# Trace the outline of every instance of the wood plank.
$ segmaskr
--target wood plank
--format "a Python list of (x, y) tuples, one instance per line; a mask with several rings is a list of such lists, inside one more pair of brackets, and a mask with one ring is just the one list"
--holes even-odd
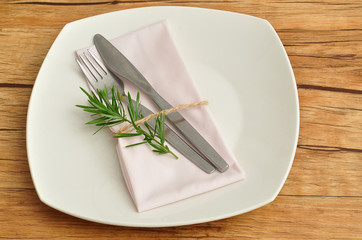
[[(46, 206), (40, 202), (33, 190), (29, 189), (5, 189), (0, 192), (0, 213), (1, 233), (9, 238), (34, 239), (64, 239), (68, 238), (77, 239), (118, 239), (123, 238), (134, 239), (246, 239), (358, 239), (362, 234), (362, 229), (360, 223), (362, 219), (362, 198), (323, 197), (306, 197), (280, 196), (274, 202), (254, 211), (245, 214), (222, 220), (190, 226), (185, 226), (166, 228), (131, 228), (111, 226), (84, 221), (59, 212)], [(21, 227), (19, 227), (19, 219), (21, 219)]]
[(361, 106), (362, 98), (362, 94), (354, 94), (339, 92), (324, 91), (304, 89), (299, 89), (300, 109), (300, 128), (299, 145), (312, 145), (330, 147), (335, 147), (357, 149), (361, 150), (362, 149), (360, 140), (362, 135), (362, 126), (360, 122), (362, 118), (362, 111)]
[(349, 89), (352, 84), (354, 90), (362, 90), (362, 29), (360, 30), (321, 30), (317, 31), (309, 30), (305, 31), (291, 30), (285, 30), (277, 31), (285, 47), (293, 67), (293, 68), (298, 85), (311, 85), (328, 86), (336, 88)]
[(25, 155), (21, 160), (19, 159), (13, 160), (15, 159), (6, 159), (0, 158), (0, 193), (4, 189), (34, 189), (34, 185), (32, 181), (28, 162), (26, 158), (26, 154), (22, 153)]
[(1, 101), (0, 110), (1, 114), (0, 119), (0, 131), (14, 129), (21, 130), (25, 130), (26, 126), (26, 120), (29, 100), (32, 88), (20, 88), (0, 87), (0, 103)]
[[(308, 3), (275, 2), (241, 3), (228, 2), (227, 7), (233, 11), (250, 14), (268, 19), (273, 24), (285, 45), (293, 66), (298, 84), (318, 85), (342, 88), (348, 87), (347, 82), (355, 84), (355, 89), (362, 89), (362, 59), (361, 55), (362, 49), (362, 44), (357, 44), (362, 41), (362, 17), (359, 13), (362, 7), (362, 3), (358, 1), (352, 1), (348, 4), (338, 4), (337, 0), (324, 2)], [(47, 52), (58, 33), (66, 23), (86, 17), (106, 12), (129, 8), (152, 5), (152, 3), (142, 2), (118, 2), (114, 4), (105, 3), (93, 8), (86, 5), (67, 5), (68, 1), (59, 1), (62, 5), (50, 5), (28, 1), (29, 4), (9, 4), (4, 6), (0, 12), (4, 20), (0, 25), (3, 37), (0, 42), (4, 47), (0, 52), (9, 60), (0, 66), (0, 74), (8, 77), (0, 77), (0, 82), (13, 83), (32, 84)], [(223, 9), (226, 5), (221, 2), (210, 3), (215, 8)], [(355, 22), (348, 22), (348, 27), (339, 20), (344, 16), (349, 16), (342, 19), (354, 19)], [(320, 25), (320, 20), (328, 17), (328, 25)], [(25, 3), (27, 1), (10, 1), (9, 3)], [(190, 6), (196, 6), (202, 2), (195, 1)], [(313, 21), (313, 25), (308, 25), (305, 21)], [(306, 24), (301, 29), (297, 23)], [(78, 14), (67, 14), (70, 10)], [(334, 15), (325, 14), (333, 10)], [(23, 75), (23, 70), (27, 71), (27, 75)], [(291, 18), (298, 22), (291, 22)], [(84, 4), (93, 2), (86, 1)]]
[[(59, 21), (64, 22), (77, 16), (63, 15), (63, 19), (58, 17), (63, 12), (76, 12), (78, 16), (82, 18), (83, 13), (93, 14), (131, 8), (148, 6), (170, 5), (203, 7), (225, 10), (254, 15), (268, 20), (279, 29), (290, 29), (292, 25), (294, 29), (312, 29), (316, 30), (325, 29), (360, 29), (361, 25), (361, 18), (360, 9), (362, 4), (359, 0), (347, 1), (341, 4), (339, 0), (319, 1), (290, 1), (286, 0), (274, 1), (254, 1), (250, 0), (246, 1), (179, 1), (175, 0), (163, 1), (97, 1), (80, 0), (75, 3), (69, 0), (64, 1), (60, 0), (56, 1), (31, 1), (8, 1), (4, 6), (3, 12), (8, 14), (2, 14), (6, 17), (17, 11), (25, 17), (33, 16), (33, 19), (36, 20), (38, 16), (51, 15), (52, 21), (27, 21), (27, 17), (21, 21), (30, 24), (43, 24), (48, 25)], [(34, 11), (26, 13), (23, 9), (37, 9), (42, 11)], [(58, 11), (48, 11), (55, 8)], [(96, 8), (92, 8), (91, 5), (96, 5)]]
[[(1, 148), (0, 157), (0, 161), (4, 160), (17, 161), (27, 161), (26, 144), (26, 133), (25, 129), (22, 129), (18, 130), (5, 130), (1, 131), (0, 138), (0, 150)], [(7, 169), (10, 171), (17, 171), (22, 164), (20, 162), (19, 165), (14, 165), (14, 169)], [(0, 179), (4, 181), (0, 183), (0, 187), (2, 183), (7, 182), (7, 180), (5, 179)], [(6, 167), (4, 168), (10, 167), (5, 165), (5, 162), (4, 165), (0, 168)], [(6, 177), (11, 177), (12, 175), (10, 174)], [(17, 187), (23, 187), (21, 185)]]
[[(362, 30), (360, 31), (340, 31), (339, 33), (311, 32), (279, 32), (280, 37), (284, 43), (294, 70), (295, 76), (298, 84), (303, 85), (312, 85), (327, 86), (337, 88), (349, 88), (353, 83), (354, 89), (362, 91), (362, 58), (360, 54), (362, 51), (362, 44), (357, 44), (362, 42)], [(2, 29), (2, 36), (0, 42), (3, 47), (0, 52), (7, 61), (2, 63), (0, 67), (0, 83), (15, 84), (33, 84), (45, 56), (60, 30), (59, 28), (49, 29), (42, 29), (37, 31), (11, 28)], [(333, 38), (339, 38), (336, 43), (332, 41), (324, 43), (328, 37)], [(323, 36), (321, 40), (315, 40), (313, 35)], [(343, 38), (339, 35), (347, 35)], [(303, 41), (296, 41), (301, 38)], [(38, 40), (41, 35), (41, 41)], [(25, 70), (27, 74), (23, 74)]]
[(0, 86), (4, 86), (4, 84), (18, 84), (30, 86), (34, 83), (42, 63), (47, 53), (60, 30), (59, 28), (47, 29), (37, 29), (35, 32), (34, 29), (12, 28), (3, 28), (1, 31), (0, 45), (3, 47), (0, 50), (1, 57), (0, 72)]
[(362, 152), (357, 152), (344, 149), (334, 148), (327, 148), (312, 146), (299, 145), (290, 173), (284, 186), (280, 194), (285, 195), (312, 196), (349, 196), (362, 197), (362, 187), (359, 180), (362, 179)]

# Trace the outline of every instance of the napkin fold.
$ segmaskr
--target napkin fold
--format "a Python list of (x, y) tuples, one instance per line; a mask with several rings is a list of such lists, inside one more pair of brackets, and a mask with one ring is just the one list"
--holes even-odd
[[(118, 138), (117, 151), (122, 172), (130, 194), (139, 213), (145, 211), (175, 202), (213, 190), (244, 179), (246, 175), (239, 165), (234, 155), (225, 142), (223, 137), (207, 106), (182, 109), (180, 112), (216, 150), (229, 164), (229, 168), (226, 172), (222, 173), (216, 171), (210, 175), (201, 170), (180, 153), (169, 145), (172, 150), (180, 159), (176, 159), (170, 154), (162, 155), (152, 152), (150, 146), (146, 144), (128, 148), (124, 146), (143, 140), (140, 138)], [(176, 106), (180, 104), (198, 102), (202, 100), (196, 85), (189, 73), (170, 33), (168, 21), (163, 21), (143, 28), (112, 40), (111, 41), (136, 67), (150, 83), (171, 105)], [(151, 100), (130, 82), (124, 80), (125, 90), (135, 97), (138, 90), (141, 95), (141, 103), (156, 113), (158, 109)], [(90, 49), (97, 55), (96, 49), (93, 45)], [(86, 49), (77, 50), (78, 56)]]

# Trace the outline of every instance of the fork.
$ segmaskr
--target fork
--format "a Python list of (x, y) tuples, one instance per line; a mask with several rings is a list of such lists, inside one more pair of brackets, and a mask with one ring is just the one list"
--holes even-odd
[[(76, 61), (84, 74), (88, 83), (93, 89), (96, 94), (96, 89), (102, 89), (107, 88), (108, 93), (110, 93), (112, 87), (117, 84), (118, 89), (123, 96), (124, 94), (124, 84), (122, 80), (116, 77), (110, 72), (107, 69), (101, 61), (88, 49), (82, 54), (80, 54)], [(215, 171), (215, 167), (211, 163), (206, 160), (188, 143), (183, 139), (165, 123), (164, 130), (165, 128), (165, 138), (167, 142), (181, 153), (197, 166), (205, 172), (210, 174)], [(140, 104), (140, 111), (145, 117), (154, 113), (146, 107)], [(147, 122), (153, 131), (155, 127), (155, 120), (152, 119)], [(123, 100), (128, 105), (128, 97)]]

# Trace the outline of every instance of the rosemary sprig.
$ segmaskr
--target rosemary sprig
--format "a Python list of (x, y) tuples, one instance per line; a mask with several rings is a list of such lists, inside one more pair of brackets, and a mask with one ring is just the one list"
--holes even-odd
[(165, 115), (161, 113), (155, 119), (155, 127), (153, 131), (147, 122), (144, 123), (144, 127), (138, 126), (136, 123), (137, 120), (144, 117), (140, 111), (140, 94), (137, 92), (137, 97), (134, 103), (129, 92), (127, 96), (128, 100), (127, 106), (125, 107), (122, 101), (124, 98), (117, 89), (116, 91), (113, 85), (111, 89), (111, 97), (108, 93), (106, 86), (104, 90), (98, 89), (94, 92), (89, 93), (82, 88), (80, 88), (88, 97), (89, 106), (77, 105), (76, 106), (91, 114), (98, 117), (85, 124), (98, 126), (99, 128), (94, 134), (96, 133), (105, 127), (111, 127), (123, 123), (127, 123), (132, 124), (134, 131), (132, 132), (120, 133), (116, 133), (114, 137), (119, 138), (141, 136), (143, 135), (143, 141), (125, 146), (127, 147), (131, 147), (147, 143), (152, 147), (154, 152), (161, 154), (171, 153), (176, 158), (178, 158), (169, 148), (165, 143), (165, 133), (164, 129), (165, 121)]

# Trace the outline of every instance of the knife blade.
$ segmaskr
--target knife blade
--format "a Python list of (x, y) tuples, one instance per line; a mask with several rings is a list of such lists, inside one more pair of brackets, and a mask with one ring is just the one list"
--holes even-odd
[[(130, 81), (134, 84), (148, 96), (152, 99), (157, 106), (162, 110), (174, 107), (170, 104), (161, 96), (157, 92), (131, 62), (111, 43), (100, 34), (96, 34), (93, 39), (96, 47), (107, 68), (115, 75), (121, 79)], [(172, 123), (175, 128), (179, 130), (182, 135), (201, 153), (204, 158), (211, 162), (215, 166), (218, 171), (223, 172), (227, 170), (229, 166), (226, 162), (216, 151), (197, 131), (190, 123), (186, 121), (180, 113), (175, 112), (166, 116), (168, 120)]]

